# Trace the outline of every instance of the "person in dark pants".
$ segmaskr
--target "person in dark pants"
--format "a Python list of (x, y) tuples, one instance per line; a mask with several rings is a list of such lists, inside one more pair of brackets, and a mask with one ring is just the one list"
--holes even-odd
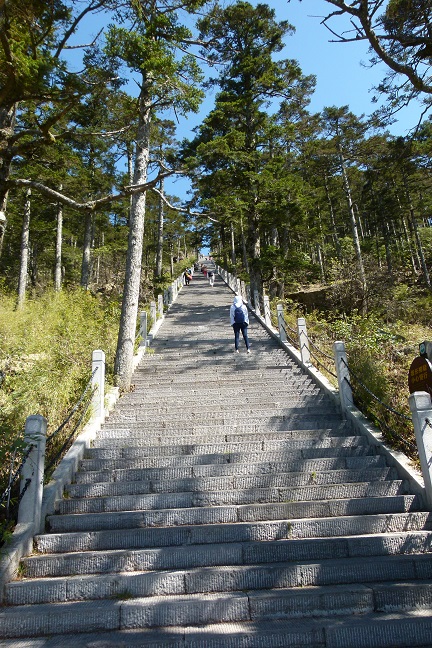
[(243, 300), (241, 296), (237, 295), (234, 299), (230, 309), (230, 322), (234, 330), (235, 342), (235, 353), (239, 353), (239, 346), (240, 332), (241, 330), (248, 354), (250, 352), (249, 346), (248, 331), (247, 331), (249, 322), (248, 311), (246, 307), (243, 303)]

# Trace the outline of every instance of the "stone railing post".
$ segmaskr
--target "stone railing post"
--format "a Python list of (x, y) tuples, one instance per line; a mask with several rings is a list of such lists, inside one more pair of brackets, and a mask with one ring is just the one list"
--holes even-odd
[(271, 318), (270, 301), (268, 295), (264, 295), (263, 299), (264, 303), (264, 317), (266, 325), (270, 327), (271, 325)]
[(158, 297), (158, 310), (159, 318), (162, 318), (164, 313), (163, 302), (163, 298), (162, 294), (159, 294)]
[(146, 346), (147, 336), (148, 325), (147, 324), (147, 312), (145, 311), (141, 311), (140, 314), (140, 327), (139, 332), (141, 339), (140, 346)]
[(311, 364), (310, 356), (309, 341), (307, 333), (306, 321), (304, 317), (297, 318), (297, 327), (299, 346), (302, 360), (303, 364), (307, 365)]
[(173, 285), (170, 285), (168, 288), (168, 306), (172, 304), (173, 300)]
[(259, 316), (261, 315), (260, 308), (260, 303), (258, 290), (255, 289), (254, 292), (254, 307), (255, 311)]
[(34, 524), (34, 529), (35, 533), (39, 533), (43, 531), (43, 520), (41, 520), (41, 511), (43, 490), (44, 472), (44, 463), (46, 439), (47, 423), (46, 419), (40, 415), (32, 415), (27, 418), (25, 425), (24, 441), (26, 445), (26, 451), (30, 452), (23, 466), (21, 474), (20, 495), (20, 501), (18, 513), (18, 523), (29, 524)]
[(287, 342), (286, 327), (284, 318), (283, 305), (281, 304), (277, 304), (277, 314), (278, 326), (279, 334), (281, 342)]
[(152, 325), (156, 324), (157, 318), (157, 314), (156, 303), (153, 301), (151, 301), (150, 306), (150, 316), (152, 321)]
[(245, 288), (246, 292), (246, 300), (249, 305), (253, 305), (251, 303), (251, 291), (250, 284), (246, 284)]
[(426, 392), (414, 392), (409, 397), (409, 404), (412, 416), (422, 474), (425, 486), (426, 503), (429, 510), (432, 510), (432, 411), (431, 396)]
[(349, 407), (354, 405), (353, 398), (348, 367), (347, 359), (344, 342), (342, 341), (336, 341), (333, 345), (335, 363), (338, 381), (340, 400), (342, 411)]
[(240, 280), (240, 293), (244, 301), (247, 302), (246, 286), (244, 281), (242, 280)]
[(103, 423), (105, 418), (105, 353), (101, 350), (94, 350), (92, 356), (92, 387), (93, 391), (92, 404), (92, 409), (94, 416), (100, 419), (101, 423)]

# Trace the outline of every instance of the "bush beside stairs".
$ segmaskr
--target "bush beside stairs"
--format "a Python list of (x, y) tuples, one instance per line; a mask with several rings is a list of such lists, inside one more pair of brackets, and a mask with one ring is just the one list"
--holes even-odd
[(333, 402), (251, 316), (251, 354), (235, 354), (228, 313), (233, 296), (219, 277), (212, 289), (202, 275), (195, 276), (170, 310), (151, 349), (134, 374), (134, 389), (120, 399), (82, 464), (55, 515), (48, 517), (46, 532), (34, 538), (34, 554), (23, 560), (19, 579), (7, 585), (6, 604), (0, 610), (0, 646), (11, 648), (108, 647), (245, 648), (384, 648), (432, 646), (432, 516), (366, 437), (356, 435)]

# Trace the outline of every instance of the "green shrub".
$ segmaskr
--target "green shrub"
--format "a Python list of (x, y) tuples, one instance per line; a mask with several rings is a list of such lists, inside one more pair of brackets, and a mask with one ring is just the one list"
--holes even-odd
[[(35, 301), (28, 300), (20, 311), (15, 310), (15, 298), (4, 295), (0, 307), (0, 426), (2, 433), (0, 440), (0, 496), (6, 487), (13, 448), (21, 444), (26, 417), (33, 414), (41, 414), (48, 420), (48, 436), (61, 424), (80, 397), (90, 378), (92, 351), (99, 348), (105, 352), (107, 360), (107, 382), (111, 380), (113, 373), (113, 363), (117, 338), (120, 305), (115, 301), (108, 301), (80, 289), (59, 293), (49, 292)], [(58, 440), (57, 448), (70, 433), (70, 428), (65, 428)], [(50, 461), (49, 450), (46, 462)], [(57, 452), (53, 444), (52, 453)]]

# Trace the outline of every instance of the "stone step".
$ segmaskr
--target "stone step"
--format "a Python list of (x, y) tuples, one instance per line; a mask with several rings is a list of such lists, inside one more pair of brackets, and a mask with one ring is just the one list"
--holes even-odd
[(110, 424), (109, 420), (103, 425), (97, 436), (96, 443), (100, 440), (131, 438), (139, 438), (150, 443), (162, 445), (170, 444), (195, 443), (197, 438), (203, 439), (202, 443), (210, 442), (214, 438), (217, 442), (224, 439), (233, 441), (252, 439), (257, 436), (261, 438), (272, 439), (304, 437), (306, 435), (310, 438), (320, 438), (324, 435), (337, 436), (351, 435), (351, 427), (349, 423), (339, 421), (327, 427), (322, 427), (318, 425), (312, 425), (310, 421), (291, 420), (287, 421), (280, 420), (276, 418), (273, 427), (267, 424), (239, 423), (231, 423), (224, 425), (204, 425), (188, 424), (179, 432), (178, 426), (171, 425), (169, 421), (164, 424), (152, 425), (147, 423), (145, 427), (139, 424)]
[(198, 464), (190, 466), (143, 468), (128, 468), (112, 470), (90, 471), (82, 471), (75, 474), (76, 483), (86, 483), (110, 481), (134, 481), (189, 478), (209, 476), (248, 475), (274, 474), (276, 472), (307, 472), (312, 481), (318, 471), (349, 469), (359, 470), (368, 467), (385, 467), (385, 457), (373, 455), (375, 456), (357, 456), (335, 457), (315, 459), (288, 459), (284, 462), (234, 463), (208, 464)]
[(198, 465), (212, 465), (238, 463), (245, 463), (276, 462), (281, 463), (286, 460), (338, 457), (364, 456), (371, 455), (376, 450), (368, 445), (361, 446), (333, 447), (311, 447), (303, 449), (297, 449), (276, 451), (258, 450), (248, 452), (247, 448), (242, 452), (216, 452), (212, 454), (186, 454), (170, 456), (141, 456), (137, 448), (125, 448), (123, 452), (125, 458), (113, 459), (84, 459), (79, 462), (79, 470), (84, 471), (119, 470), (157, 467), (161, 468), (174, 466), (183, 467)]
[(410, 530), (415, 531), (432, 529), (432, 514), (425, 512), (414, 512), (410, 513), (394, 513), (347, 516), (341, 518), (299, 519), (251, 522), (226, 522), (222, 524), (214, 523), (209, 524), (143, 528), (127, 528), (43, 534), (35, 537), (36, 549), (41, 553), (53, 553), (88, 550), (127, 549), (173, 546), (188, 544), (210, 544), (236, 542), (259, 541), (265, 542), (273, 540), (378, 534), (386, 532), (393, 533)]
[[(105, 436), (103, 431), (98, 432), (97, 438), (93, 441), (92, 448), (106, 449), (128, 447), (157, 447), (161, 454), (168, 451), (170, 446), (189, 447), (193, 449), (196, 445), (256, 443), (266, 444), (271, 441), (284, 441), (302, 439), (307, 444), (313, 441), (317, 443), (321, 441), (327, 442), (327, 438), (337, 445), (339, 438), (342, 444), (345, 437), (340, 430), (286, 430), (266, 432), (265, 437), (260, 433), (250, 432), (235, 434), (196, 434), (169, 436), (162, 433), (163, 427), (154, 435), (147, 436), (147, 429), (144, 437), (140, 430), (135, 430), (132, 436), (130, 428), (116, 428), (114, 436), (109, 437)], [(110, 434), (114, 434), (113, 429), (108, 428)], [(347, 437), (350, 437), (347, 430)]]
[[(358, 648), (432, 648), (432, 644), (428, 641), (432, 628), (432, 616), (425, 610), (387, 614), (379, 613), (363, 614), (357, 618), (350, 615), (342, 617), (334, 616), (329, 621), (317, 615), (316, 619), (274, 619), (262, 621), (208, 624), (199, 626), (146, 628), (88, 632), (79, 634), (79, 648), (236, 648), (347, 648), (351, 646)], [(11, 639), (1, 645), (7, 648), (77, 648), (76, 636), (72, 633), (59, 635), (51, 632), (51, 635), (34, 639)]]
[(269, 440), (263, 438), (244, 442), (221, 441), (215, 442), (166, 446), (144, 444), (144, 446), (138, 443), (139, 439), (134, 439), (137, 443), (131, 444), (129, 439), (127, 446), (101, 447), (92, 447), (86, 451), (86, 459), (100, 460), (105, 459), (122, 459), (152, 457), (211, 455), (218, 453), (229, 453), (235, 455), (246, 452), (256, 454), (275, 451), (282, 451), (305, 449), (349, 448), (365, 446), (369, 443), (365, 436), (352, 436), (350, 437), (328, 437), (320, 439), (312, 438), (296, 438)]
[[(288, 413), (299, 408), (308, 412), (321, 411), (321, 407), (339, 413), (336, 406), (327, 399), (308, 394), (304, 395), (288, 395), (284, 394), (279, 396), (261, 394), (260, 396), (244, 398), (236, 396), (220, 398), (218, 394), (209, 397), (205, 394), (189, 395), (185, 396), (178, 393), (168, 398), (155, 396), (152, 402), (135, 399), (131, 399), (117, 406), (116, 412), (127, 415), (136, 412), (138, 407), (146, 415), (164, 413), (168, 411), (175, 417), (183, 411), (192, 413), (199, 412), (203, 414), (210, 412), (227, 412), (235, 408), (249, 412), (253, 410), (262, 411), (277, 411), (282, 414)], [(219, 404), (215, 404), (217, 400), (221, 400)]]
[[(66, 602), (48, 605), (40, 604), (3, 608), (0, 612), (0, 619), (5, 637), (19, 637), (79, 633), (83, 626), (92, 631), (121, 630), (157, 627), (199, 626), (194, 630), (200, 643), (188, 643), (188, 645), (215, 647), (215, 643), (203, 638), (210, 633), (209, 624), (218, 624), (212, 631), (221, 632), (227, 641), (226, 629), (223, 633), (221, 623), (237, 622), (230, 630), (236, 630), (238, 639), (244, 635), (243, 622), (267, 621), (276, 615), (270, 612), (276, 609), (279, 613), (276, 626), (281, 630), (281, 621), (312, 618), (312, 627), (319, 628), (321, 637), (326, 636), (325, 646), (354, 646), (361, 648), (389, 646), (424, 646), (430, 638), (426, 633), (432, 629), (432, 616), (428, 608), (431, 601), (432, 583), (400, 583), (399, 590), (404, 600), (409, 600), (415, 609), (425, 609), (425, 614), (416, 618), (407, 614), (394, 618), (378, 615), (380, 604), (386, 605), (386, 587), (380, 589), (378, 603), (374, 601), (375, 588), (366, 586), (348, 586), (289, 592), (278, 590), (272, 593), (264, 591), (234, 591), (228, 594), (191, 594), (183, 596), (157, 596), (150, 598), (127, 598), (118, 600)], [(288, 622), (284, 636), (285, 642), (290, 629), (296, 628), (296, 640), (291, 633), (290, 643), (270, 644), (268, 639), (257, 644), (255, 627), (255, 643), (229, 642), (228, 646), (281, 646), (318, 645), (316, 632), (312, 644), (306, 640), (299, 644), (299, 638), (311, 629), (311, 623), (303, 623), (301, 628)], [(385, 618), (406, 623), (396, 623), (396, 630), (387, 628), (383, 639), (383, 622)], [(342, 615), (349, 616), (349, 624), (341, 625)], [(370, 630), (377, 625), (381, 624), (378, 632), (374, 633)], [(326, 614), (326, 609), (328, 615), (325, 621), (317, 618)]]
[(224, 504), (241, 505), (259, 503), (326, 500), (371, 497), (379, 497), (400, 495), (404, 494), (404, 486), (402, 480), (382, 482), (367, 482), (347, 484), (333, 484), (325, 486), (308, 486), (297, 488), (275, 488), (244, 490), (231, 489), (214, 491), (154, 493), (144, 494), (132, 493), (128, 495), (110, 497), (106, 496), (91, 497), (87, 494), (86, 498), (71, 499), (69, 489), (69, 497), (59, 502), (59, 514), (92, 513), (98, 513), (110, 511), (152, 510), (159, 509), (200, 507), (205, 506), (219, 506)]
[(25, 579), (66, 576), (83, 574), (184, 569), (200, 567), (214, 567), (218, 565), (240, 565), (263, 564), (275, 562), (294, 563), (340, 559), (391, 556), (409, 556), (413, 553), (417, 565), (424, 578), (432, 578), (431, 563), (432, 541), (432, 531), (403, 531), (398, 533), (386, 533), (367, 536), (357, 536), (304, 539), (282, 539), (277, 541), (195, 545), (185, 545), (146, 549), (138, 549), (87, 551), (76, 551), (60, 554), (41, 554), (28, 557), (23, 560), (22, 574)]
[(248, 505), (229, 505), (143, 510), (138, 507), (128, 510), (117, 509), (100, 513), (64, 514), (48, 516), (47, 520), (50, 530), (55, 533), (81, 531), (94, 531), (110, 529), (122, 529), (192, 525), (199, 525), (276, 520), (306, 519), (310, 518), (314, 519), (361, 515), (371, 515), (385, 513), (393, 514), (420, 510), (418, 498), (414, 495), (398, 495), (400, 496), (368, 497), (353, 499), (336, 499), (328, 501), (305, 501), (282, 503), (256, 503)]
[(267, 386), (260, 383), (244, 386), (237, 384), (235, 391), (232, 386), (223, 386), (212, 383), (205, 383), (204, 388), (200, 388), (193, 382), (190, 383), (173, 383), (160, 387), (155, 386), (151, 389), (151, 393), (146, 393), (146, 390), (133, 391), (122, 396), (122, 400), (126, 403), (134, 402), (147, 403), (153, 403), (156, 396), (159, 399), (172, 399), (178, 396), (185, 398), (198, 398), (205, 397), (207, 400), (213, 397), (232, 398), (236, 398), (245, 402), (245, 398), (252, 399), (262, 396), (267, 393), (273, 398), (287, 398), (290, 396), (317, 396), (322, 395), (322, 391), (317, 386), (312, 383), (303, 383), (299, 386), (294, 386), (290, 382), (278, 383), (277, 388), (271, 383)]
[(67, 487), (67, 497), (91, 498), (109, 496), (132, 495), (150, 493), (157, 494), (161, 493), (190, 492), (200, 494), (204, 499), (209, 492), (228, 491), (247, 497), (247, 493), (253, 493), (263, 489), (279, 489), (281, 496), (284, 500), (294, 499), (292, 488), (321, 488), (326, 485), (333, 485), (337, 488), (355, 482), (367, 482), (371, 480), (378, 481), (386, 489), (395, 475), (395, 470), (388, 467), (380, 468), (367, 468), (363, 470), (353, 470), (349, 469), (325, 471), (310, 473), (301, 472), (239, 476), (208, 477), (138, 481), (101, 482), (72, 484)]
[[(162, 411), (147, 412), (139, 409), (123, 410), (117, 408), (110, 418), (110, 422), (127, 421), (140, 422), (144, 423), (148, 421), (155, 422), (169, 418), (171, 422), (176, 422), (181, 423), (192, 420), (195, 423), (200, 422), (205, 423), (209, 421), (219, 422), (228, 422), (251, 419), (252, 421), (266, 419), (270, 421), (275, 418), (275, 410), (272, 408), (254, 409), (252, 411), (246, 407), (244, 411), (237, 409), (230, 411), (226, 408), (216, 409), (210, 409), (202, 411), (199, 406), (195, 404), (193, 412), (183, 411), (179, 410), (174, 412)], [(320, 407), (322, 406), (312, 407), (303, 406), (303, 407), (286, 407), (277, 415), (284, 420), (293, 416), (300, 416), (304, 418), (311, 417), (322, 419), (333, 416), (337, 419), (338, 413), (335, 407), (330, 406)]]
[[(239, 371), (228, 374), (221, 374), (216, 377), (209, 366), (209, 372), (207, 376), (202, 375), (197, 379), (190, 380), (190, 385), (199, 392), (205, 391), (208, 386), (214, 385), (216, 381), (220, 388), (229, 388), (233, 390), (247, 386), (252, 388), (262, 386), (266, 389), (265, 384), (270, 382), (275, 393), (285, 389), (295, 389), (311, 385), (311, 379), (299, 370), (297, 372), (290, 370), (280, 373), (279, 377), (268, 371), (264, 372), (260, 371), (253, 373), (249, 371)], [(180, 370), (176, 376), (174, 372), (169, 370), (165, 373), (157, 371), (153, 374), (141, 378), (135, 374), (133, 378), (133, 383), (136, 391), (171, 386), (184, 385), (184, 378)]]
[[(168, 394), (151, 392), (151, 399), (148, 394), (144, 397), (134, 393), (129, 398), (122, 400), (118, 407), (126, 410), (141, 407), (146, 410), (155, 410), (168, 408), (174, 412), (182, 408), (193, 409), (200, 405), (205, 410), (225, 410), (235, 406), (243, 408), (248, 407), (255, 407), (259, 409), (263, 407), (285, 408), (305, 404), (306, 406), (333, 405), (329, 400), (318, 393), (314, 394), (310, 391), (301, 393), (295, 392), (282, 392), (275, 394), (274, 391), (267, 393), (263, 390), (255, 395), (248, 393), (246, 397), (237, 393), (222, 396), (217, 390), (196, 392), (183, 385), (182, 388)], [(214, 404), (219, 401), (218, 405)]]
[(210, 434), (226, 434), (242, 432), (248, 432), (256, 433), (261, 430), (264, 435), (268, 432), (287, 430), (317, 429), (330, 428), (336, 429), (341, 428), (346, 428), (347, 423), (342, 421), (339, 416), (314, 416), (310, 414), (303, 416), (292, 416), (276, 415), (269, 417), (256, 418), (252, 416), (234, 420), (227, 415), (214, 419), (210, 422), (206, 421), (202, 422), (193, 417), (181, 421), (162, 417), (158, 420), (137, 421), (129, 420), (114, 420), (110, 419), (104, 424), (103, 433), (113, 428), (117, 433), (119, 429), (128, 429), (136, 435), (136, 430), (145, 431), (145, 435), (158, 434), (161, 430), (172, 436), (178, 434), (180, 439), (195, 432), (203, 434), (208, 430)]
[[(379, 610), (384, 611), (389, 598), (393, 609), (415, 608), (417, 603), (426, 608), (432, 601), (432, 581), (423, 582), (422, 578), (430, 579), (431, 570), (426, 561), (407, 556), (372, 557), (367, 561), (355, 558), (326, 560), (315, 563), (269, 563), (262, 565), (224, 565), (172, 571), (120, 572), (113, 574), (94, 574), (16, 581), (7, 585), (5, 599), (6, 605), (20, 605), (67, 602), (99, 599), (156, 597), (161, 596), (237, 592), (253, 592), (257, 590), (284, 590), (276, 595), (285, 599), (286, 609), (273, 609), (273, 615), (289, 615), (290, 602), (286, 599), (299, 596), (295, 589), (314, 587), (321, 587), (324, 595), (326, 587), (366, 583), (373, 597), (375, 585), (390, 582), (390, 587), (379, 587)], [(401, 587), (391, 594), (392, 582), (412, 581), (412, 588), (397, 608), (397, 592), (402, 592)], [(307, 604), (303, 602), (305, 616), (313, 614)], [(311, 604), (315, 594), (309, 590), (307, 596)], [(267, 592), (268, 602), (277, 593)], [(271, 608), (262, 617), (271, 616)], [(344, 596), (343, 589), (336, 598)], [(301, 611), (297, 608), (297, 615), (302, 616)], [(414, 581), (419, 578), (416, 589)]]

